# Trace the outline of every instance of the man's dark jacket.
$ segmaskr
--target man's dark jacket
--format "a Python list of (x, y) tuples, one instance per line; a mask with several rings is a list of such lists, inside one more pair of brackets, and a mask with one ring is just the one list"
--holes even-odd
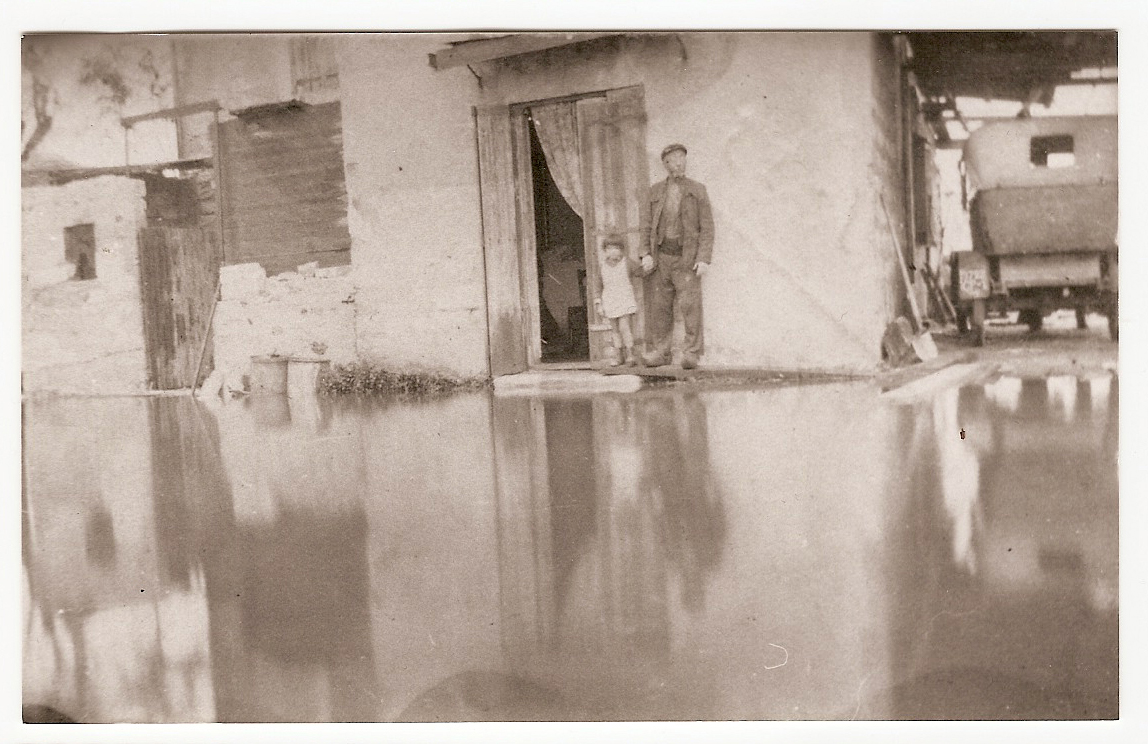
[[(683, 176), (680, 180), (681, 198), (679, 213), (681, 221), (681, 236), (683, 265), (691, 267), (696, 263), (711, 263), (714, 236), (714, 227), (711, 206), (705, 186)], [(641, 255), (650, 254), (657, 262), (657, 248), (665, 234), (665, 224), (660, 224), (667, 190), (668, 178), (650, 186), (647, 203), (643, 205), (641, 228)]]

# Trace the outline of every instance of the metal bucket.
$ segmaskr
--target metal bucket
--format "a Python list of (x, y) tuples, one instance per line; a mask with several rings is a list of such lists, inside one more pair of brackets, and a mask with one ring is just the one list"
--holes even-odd
[(251, 393), (256, 394), (286, 394), (288, 387), (288, 358), (279, 356), (256, 356), (251, 358), (252, 367), (251, 384)]
[(330, 360), (300, 357), (290, 359), (287, 372), (287, 392), (289, 397), (296, 398), (313, 397), (317, 391), (317, 381), (321, 372), (329, 368)]

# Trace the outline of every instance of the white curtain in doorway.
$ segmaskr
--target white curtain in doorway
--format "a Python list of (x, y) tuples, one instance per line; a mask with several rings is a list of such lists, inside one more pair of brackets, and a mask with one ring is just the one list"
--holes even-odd
[(583, 218), (583, 193), (581, 177), (582, 170), (575, 102), (571, 101), (531, 107), (530, 113), (552, 177), (559, 190), (574, 212)]

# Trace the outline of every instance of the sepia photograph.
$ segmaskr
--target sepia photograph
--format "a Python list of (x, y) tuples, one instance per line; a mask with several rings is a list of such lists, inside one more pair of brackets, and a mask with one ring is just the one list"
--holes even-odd
[(20, 694), (22, 731), (44, 724), (619, 722), (1119, 721), (1130, 700), (1121, 694), (1118, 44), (1120, 29), (771, 29), (619, 29), (20, 32)]

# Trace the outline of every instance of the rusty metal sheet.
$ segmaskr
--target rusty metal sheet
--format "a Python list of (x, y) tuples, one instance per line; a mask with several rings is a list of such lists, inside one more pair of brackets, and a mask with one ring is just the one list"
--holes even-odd
[(350, 238), (347, 222), (347, 202), (342, 151), (341, 115), (339, 102), (325, 104), (277, 110), (224, 123), (220, 130), (224, 208), (223, 226), (229, 264), (257, 261), (270, 273), (293, 269), (299, 265), (317, 260), (323, 265), (350, 264)]

